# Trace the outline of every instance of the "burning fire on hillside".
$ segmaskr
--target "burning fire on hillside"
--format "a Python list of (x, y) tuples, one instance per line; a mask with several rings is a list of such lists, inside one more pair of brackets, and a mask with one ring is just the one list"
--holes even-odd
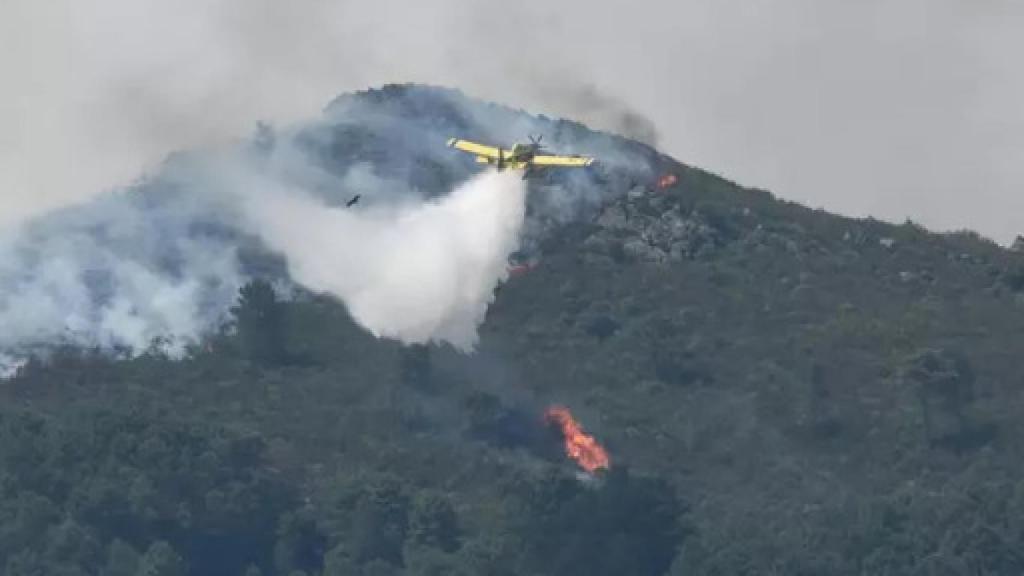
[(606, 451), (592, 436), (586, 434), (567, 408), (560, 406), (552, 406), (545, 413), (545, 422), (558, 425), (564, 438), (564, 446), (566, 455), (573, 459), (579, 466), (591, 474), (599, 469), (608, 469), (610, 465), (610, 460)]
[(659, 179), (656, 185), (659, 190), (663, 190), (674, 185), (678, 182), (678, 178), (675, 174), (669, 173), (659, 178)]

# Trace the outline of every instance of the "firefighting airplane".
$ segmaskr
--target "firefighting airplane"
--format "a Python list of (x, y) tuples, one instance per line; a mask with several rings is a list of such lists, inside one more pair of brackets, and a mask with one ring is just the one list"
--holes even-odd
[(523, 178), (525, 179), (541, 168), (552, 167), (582, 167), (589, 166), (594, 162), (594, 158), (576, 155), (544, 155), (539, 153), (542, 149), (541, 143), (542, 136), (535, 138), (531, 135), (529, 144), (518, 143), (514, 144), (511, 150), (479, 144), (474, 142), (453, 138), (448, 141), (447, 146), (476, 155), (476, 162), (495, 165), (499, 171), (507, 168), (524, 170)]

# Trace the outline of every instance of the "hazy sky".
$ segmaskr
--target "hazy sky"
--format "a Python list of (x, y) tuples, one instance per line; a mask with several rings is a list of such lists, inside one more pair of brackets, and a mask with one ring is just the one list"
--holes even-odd
[(652, 121), (661, 148), (681, 160), (814, 207), (899, 221), (908, 217), (936, 229), (974, 228), (1003, 243), (1024, 230), (1024, 72), (1024, 2), (1017, 0), (680, 0), (475, 2), (470, 0), (399, 1), (253, 0), (0, 0), (0, 224), (133, 180), (171, 150), (214, 143), (249, 133), (256, 120), (283, 122), (312, 117), (336, 94), (399, 80), (458, 86), (468, 93), (539, 112), (574, 117), (601, 128), (620, 129), (625, 113), (635, 112)]

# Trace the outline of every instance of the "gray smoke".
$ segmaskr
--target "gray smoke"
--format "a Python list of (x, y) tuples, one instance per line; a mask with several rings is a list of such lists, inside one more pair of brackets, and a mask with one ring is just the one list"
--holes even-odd
[(571, 76), (546, 81), (539, 81), (533, 85), (542, 101), (550, 103), (557, 103), (557, 108), (572, 111), (574, 117), (594, 128), (614, 133), (654, 147), (658, 146), (660, 137), (657, 127), (653, 121), (630, 106), (626, 102), (600, 90), (596, 85), (588, 83), (574, 83)]
[(63, 343), (114, 351), (139, 352), (155, 345), (173, 355), (182, 355), (187, 344), (220, 324), (242, 281), (237, 258), (237, 245), (229, 239), (203, 233), (202, 224), (218, 217), (222, 208), (215, 202), (165, 189), (165, 197), (123, 193), (111, 194), (86, 205), (65, 209), (6, 232), (0, 241), (0, 352), (11, 358), (21, 357), (20, 353)]
[[(316, 121), (278, 129), (261, 124), (250, 142), (173, 155), (150, 176), (128, 188), (24, 222), (0, 236), (0, 367), (7, 373), (28, 355), (66, 344), (131, 356), (153, 348), (176, 358), (226, 322), (240, 287), (252, 277), (269, 277), (284, 289), (291, 285), (338, 298), (362, 326), (375, 335), (409, 343), (446, 342), (463, 351), (472, 350), (496, 284), (506, 277), (510, 256), (524, 240), (535, 242), (550, 224), (577, 217), (612, 192), (587, 170), (550, 180), (537, 190), (540, 212), (525, 218), (527, 186), (518, 173), (477, 172), (472, 158), (443, 145), (451, 135), (502, 138), (512, 131), (549, 133), (554, 142), (586, 151), (602, 151), (611, 166), (644, 165), (641, 152), (616, 147), (614, 140), (578, 127), (467, 100), (450, 90), (395, 85), (378, 91), (341, 97)], [(344, 204), (357, 193), (364, 199), (350, 208)]]

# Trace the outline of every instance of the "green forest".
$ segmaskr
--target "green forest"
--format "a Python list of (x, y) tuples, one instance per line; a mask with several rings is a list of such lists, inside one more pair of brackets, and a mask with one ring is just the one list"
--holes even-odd
[[(0, 384), (0, 566), (6, 576), (589, 575), (999, 575), (1024, 573), (1024, 417), (1024, 359), (1015, 348), (1024, 332), (1024, 255), (968, 232), (937, 234), (916, 225), (846, 218), (803, 207), (649, 152), (655, 176), (670, 172), (679, 178), (666, 188), (628, 173), (601, 180), (617, 190), (589, 217), (561, 223), (537, 238), (531, 268), (499, 285), (473, 355), (443, 345), (406, 346), (367, 334), (331, 297), (300, 291), (285, 298), (270, 280), (256, 279), (243, 287), (224, 327), (173, 360), (159, 350), (126, 356), (68, 346), (31, 360)], [(542, 418), (551, 405), (566, 406), (610, 454), (611, 468), (587, 475), (564, 453), (561, 435)]]

